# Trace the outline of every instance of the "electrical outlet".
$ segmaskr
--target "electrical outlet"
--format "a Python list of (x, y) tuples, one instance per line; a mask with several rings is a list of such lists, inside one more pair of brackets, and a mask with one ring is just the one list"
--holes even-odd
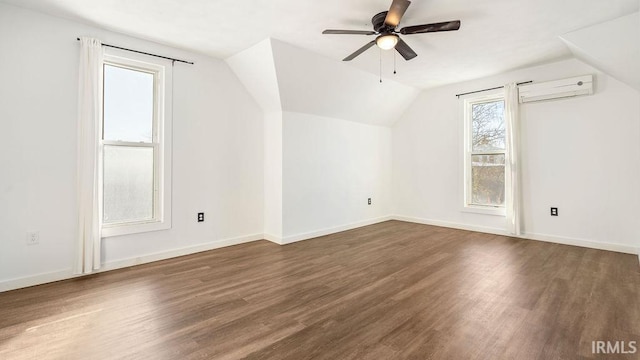
[(204, 222), (204, 213), (198, 213), (197, 216), (197, 221), (200, 222)]
[(37, 231), (29, 231), (31, 232), (27, 232), (26, 244), (29, 245), (38, 245), (39, 243), (39, 232)]
[(556, 207), (551, 207), (550, 210), (550, 215), (553, 216), (558, 216), (558, 208)]
[(370, 198), (368, 198), (368, 205), (371, 205), (372, 203), (372, 199)]

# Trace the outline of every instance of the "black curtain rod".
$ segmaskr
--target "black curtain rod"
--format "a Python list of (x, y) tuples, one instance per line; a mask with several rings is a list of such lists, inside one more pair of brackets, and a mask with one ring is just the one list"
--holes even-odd
[[(121, 47), (103, 43), (102, 46), (104, 46), (122, 50), (138, 53), (150, 56), (152, 56), (165, 59), (170, 60), (174, 62), (180, 62), (193, 65), (195, 63), (187, 61), (159, 55), (140, 51), (135, 50)], [(77, 38), (78, 41), (80, 41), (80, 38)]]
[[(490, 88), (474, 91), (458, 94), (456, 94), (456, 97), (458, 97), (470, 94), (476, 93), (493, 90), (504, 88), (504, 86), (500, 86), (496, 87)], [(524, 82), (516, 83), (516, 85), (521, 85), (531, 83), (534, 81), (526, 81)]]

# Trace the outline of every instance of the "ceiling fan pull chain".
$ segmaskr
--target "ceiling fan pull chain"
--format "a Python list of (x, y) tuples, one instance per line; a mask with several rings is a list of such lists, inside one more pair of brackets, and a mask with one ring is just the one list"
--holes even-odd
[(393, 55), (394, 65), (394, 69), (393, 73), (394, 75), (397, 74), (396, 69), (396, 53), (394, 50)]
[(379, 69), (380, 83), (382, 83), (382, 49), (379, 49)]

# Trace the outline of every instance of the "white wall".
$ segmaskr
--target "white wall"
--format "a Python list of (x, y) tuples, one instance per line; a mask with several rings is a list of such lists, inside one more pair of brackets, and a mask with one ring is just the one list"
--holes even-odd
[[(10, 280), (51, 272), (50, 280), (69, 274), (73, 261), (76, 226), (76, 125), (78, 50), (77, 37), (82, 35), (99, 37), (103, 42), (194, 61), (196, 65), (176, 64), (174, 69), (173, 166), (173, 226), (172, 230), (104, 239), (102, 261), (107, 264), (122, 264), (121, 260), (158, 257), (163, 253), (181, 252), (262, 237), (263, 227), (263, 116), (259, 107), (224, 62), (0, 3), (0, 291)], [(25, 237), (28, 230), (40, 230), (40, 245), (27, 247)], [(206, 212), (205, 223), (196, 223), (196, 212)]]
[[(586, 74), (597, 74), (595, 95), (591, 96), (522, 105), (522, 158), (524, 209), (524, 231), (530, 237), (632, 252), (636, 248), (640, 233), (637, 221), (640, 216), (640, 188), (637, 184), (640, 176), (640, 92), (576, 60), (568, 60), (474, 81), (444, 87), (424, 92), (393, 128), (393, 214), (427, 222), (499, 233), (505, 229), (504, 217), (462, 212), (462, 133), (461, 102), (454, 94), (491, 87), (514, 81), (542, 81)], [(559, 217), (551, 217), (548, 210), (552, 206), (559, 207)]]
[(264, 120), (264, 231), (266, 239), (276, 242), (280, 242), (283, 235), (283, 130), (283, 117), (282, 112), (265, 113)]
[[(283, 220), (284, 243), (310, 237), (310, 234), (321, 234), (377, 221), (390, 214), (391, 128), (364, 124), (344, 120), (291, 112), (284, 112), (283, 117)], [(367, 204), (367, 198), (372, 198), (372, 205)]]
[[(379, 221), (386, 219), (390, 212), (390, 179), (391, 133), (389, 128), (370, 124), (392, 123), (396, 115), (404, 110), (419, 93), (417, 89), (388, 80), (381, 84), (376, 76), (354, 68), (349, 65), (273, 39), (267, 39), (226, 60), (261, 106), (265, 114), (264, 155), (265, 161), (264, 179), (265, 197), (264, 210), (265, 238), (278, 243), (288, 243)], [(369, 197), (373, 199), (372, 205), (366, 205)]]

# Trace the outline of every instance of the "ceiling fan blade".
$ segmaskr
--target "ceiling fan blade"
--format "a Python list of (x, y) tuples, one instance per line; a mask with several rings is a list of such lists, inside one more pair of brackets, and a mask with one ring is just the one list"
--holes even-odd
[(417, 55), (413, 49), (410, 48), (408, 44), (401, 39), (398, 39), (398, 41), (395, 47), (395, 48), (406, 61), (410, 60), (416, 57), (417, 57)]
[(459, 29), (461, 24), (460, 20), (451, 21), (438, 23), (436, 23), (411, 26), (403, 27), (400, 31), (401, 34), (406, 35), (424, 33), (435, 32), (450, 31), (454, 31)]
[(376, 42), (377, 41), (373, 40), (372, 41), (368, 43), (347, 57), (342, 60), (345, 61), (350, 61), (361, 54), (368, 49), (376, 44)]
[(374, 35), (377, 33), (373, 31), (348, 30), (335, 30), (327, 29), (322, 32), (322, 34), (341, 34), (362, 35)]
[(401, 20), (404, 14), (411, 3), (410, 1), (406, 0), (393, 0), (384, 22), (387, 26), (397, 27)]

